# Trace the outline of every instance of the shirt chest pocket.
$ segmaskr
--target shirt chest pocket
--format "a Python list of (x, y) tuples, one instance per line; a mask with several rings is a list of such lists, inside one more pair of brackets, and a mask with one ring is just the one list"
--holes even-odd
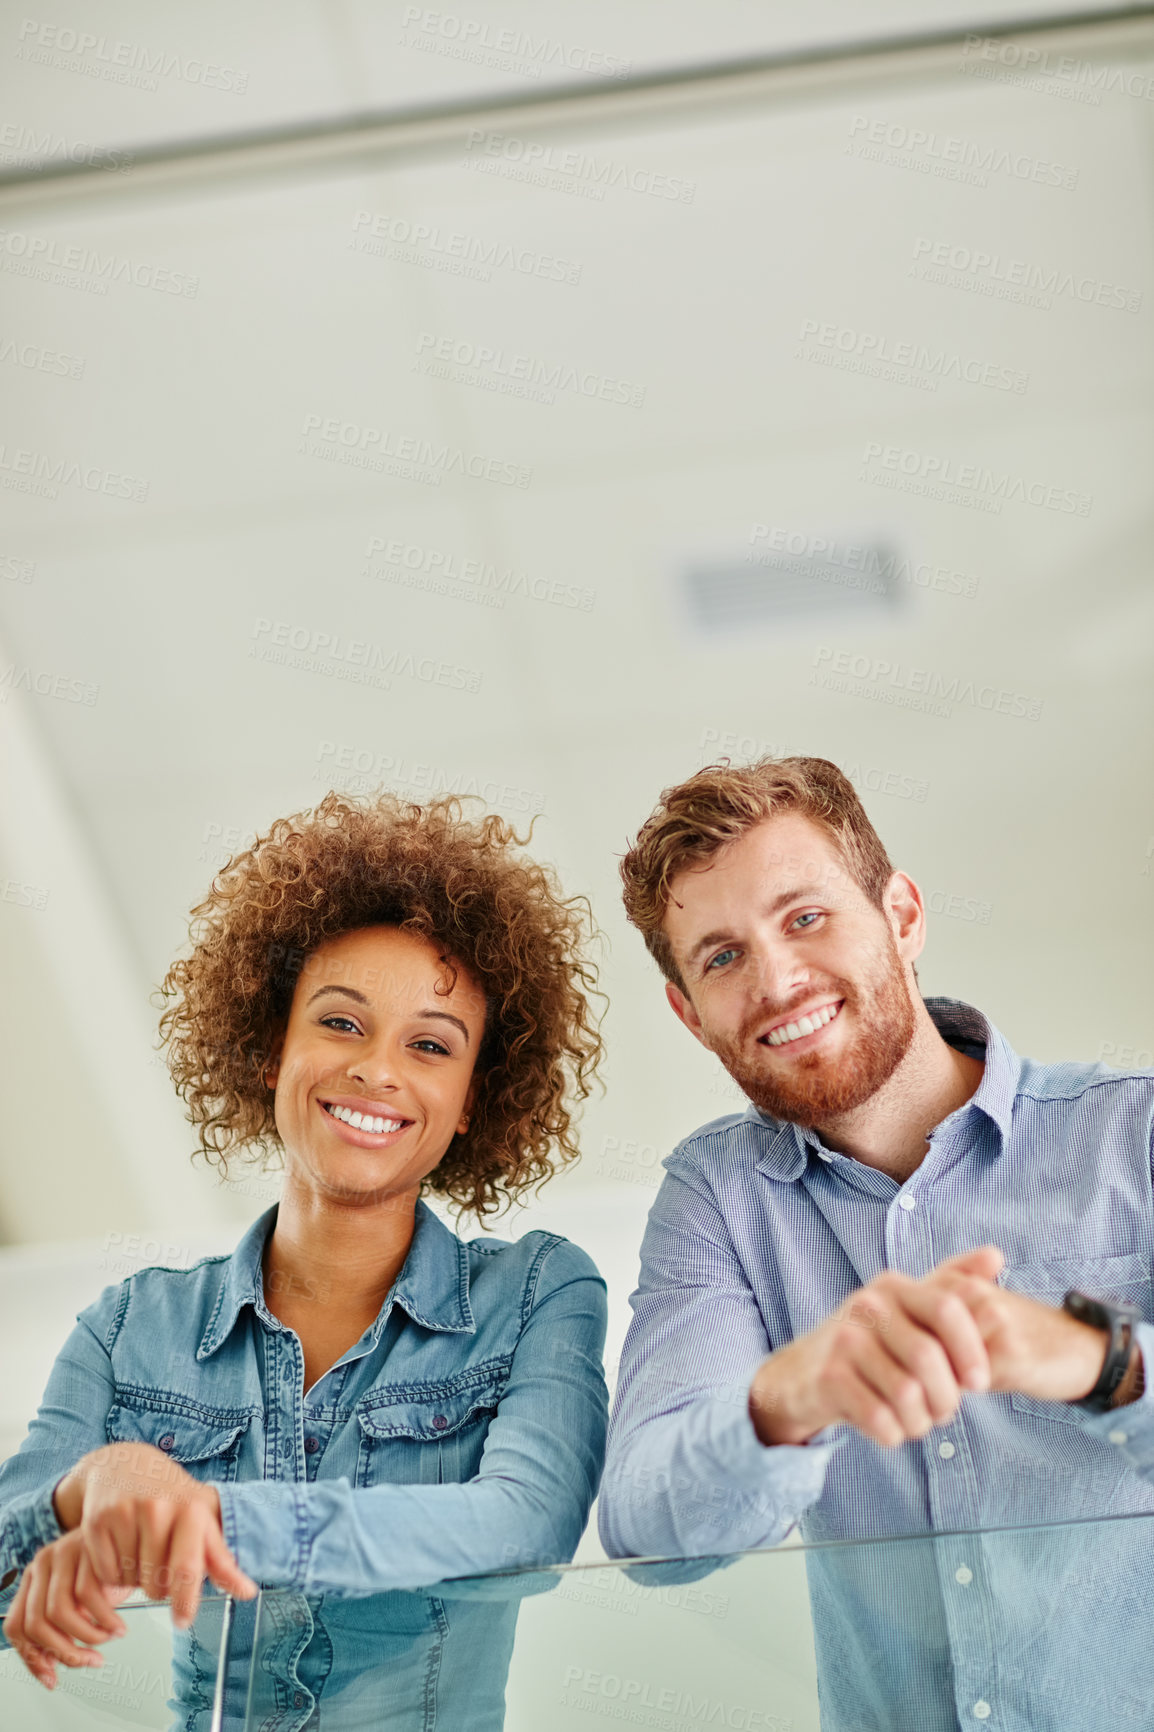
[(147, 1443), (181, 1466), (189, 1475), (205, 1483), (228, 1483), (236, 1478), (241, 1447), (253, 1415), (243, 1410), (188, 1409), (177, 1403), (150, 1405), (122, 1402), (112, 1408), (106, 1426), (109, 1443)]
[[(1147, 1255), (1136, 1253), (1095, 1258), (1091, 1257), (1011, 1265), (1002, 1270), (998, 1284), (1051, 1306), (1060, 1307), (1066, 1292), (1074, 1287), (1092, 1297), (1128, 1303), (1138, 1308), (1144, 1320), (1151, 1321), (1151, 1264)], [(1067, 1403), (1040, 1399), (1018, 1392), (1011, 1392), (1011, 1404), (1017, 1411), (1079, 1425), (1081, 1410)]]
[(487, 1432), (508, 1380), (508, 1366), (494, 1366), (439, 1383), (397, 1388), (368, 1397), (357, 1413), (361, 1431), (357, 1482), (364, 1486), (393, 1483), (460, 1483), (477, 1475)]

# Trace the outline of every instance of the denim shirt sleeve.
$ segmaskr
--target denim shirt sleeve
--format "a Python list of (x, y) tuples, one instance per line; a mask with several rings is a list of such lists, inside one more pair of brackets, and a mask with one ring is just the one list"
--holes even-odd
[(568, 1561), (576, 1548), (597, 1490), (603, 1462), (608, 1404), (602, 1362), (607, 1316), (605, 1285), (589, 1258), (575, 1246), (560, 1240), (543, 1258), (533, 1303), (514, 1350), (509, 1382), (490, 1425), (477, 1477), (463, 1484), (354, 1487), (346, 1479), (307, 1483), (272, 1482), (233, 1483), (219, 1487), (224, 1537), (242, 1569), (265, 1586), (293, 1587), (311, 1593), (350, 1595), (432, 1585), (455, 1577)]
[[(56, 1358), (37, 1415), (16, 1454), (0, 1464), (0, 1581), (14, 1569), (22, 1571), (40, 1548), (61, 1536), (52, 1501), (56, 1484), (83, 1455), (106, 1444), (105, 1420), (114, 1400), (111, 1362), (106, 1343), (110, 1321), (116, 1309), (120, 1289), (111, 1288), (85, 1310)], [(0, 1617), (5, 1613), (15, 1591), (15, 1582), (0, 1597)]]
[(635, 1311), (623, 1352), (599, 1516), (601, 1539), (611, 1556), (697, 1556), (778, 1544), (821, 1493), (831, 1454), (846, 1437), (845, 1427), (828, 1427), (803, 1446), (763, 1446), (749, 1415), (749, 1391), (754, 1371), (773, 1347), (711, 1189), (690, 1162), (674, 1153), (652, 1209), (642, 1246), (640, 1284), (631, 1301)]

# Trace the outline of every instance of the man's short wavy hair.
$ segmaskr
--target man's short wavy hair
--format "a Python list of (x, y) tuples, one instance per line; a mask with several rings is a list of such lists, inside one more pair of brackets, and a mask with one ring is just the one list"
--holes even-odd
[(386, 793), (360, 799), (329, 792), (316, 808), (277, 821), (217, 874), (209, 894), (191, 911), (191, 955), (174, 962), (163, 983), (161, 1029), (173, 1078), (199, 1136), (199, 1154), (226, 1173), (231, 1154), (267, 1165), (281, 1147), (264, 1072), (285, 1029), (297, 979), (308, 954), (338, 935), (380, 924), (426, 936), (473, 975), (486, 995), (488, 1013), (474, 1073), (479, 1086), (466, 1133), (458, 1135), (422, 1187), (482, 1216), (577, 1157), (573, 1107), (588, 1096), (603, 1048), (585, 993), (596, 991), (596, 974), (585, 947), (595, 930), (586, 898), (563, 898), (553, 871), (513, 851), (527, 841), (496, 813), (466, 820), (459, 800), (446, 796), (419, 806)]
[(647, 948), (668, 980), (687, 993), (664, 923), (674, 878), (682, 871), (704, 867), (723, 848), (769, 818), (793, 811), (822, 829), (839, 852), (852, 878), (875, 907), (884, 908), (885, 890), (895, 869), (850, 780), (829, 760), (809, 756), (767, 757), (735, 767), (726, 759), (702, 768), (682, 783), (666, 789), (619, 865), (627, 918), (643, 935)]

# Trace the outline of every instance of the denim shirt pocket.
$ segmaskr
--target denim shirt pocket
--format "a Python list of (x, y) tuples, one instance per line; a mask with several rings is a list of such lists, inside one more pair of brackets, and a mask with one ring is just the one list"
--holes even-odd
[(143, 1398), (118, 1393), (118, 1400), (108, 1414), (106, 1429), (109, 1442), (145, 1443), (157, 1448), (201, 1482), (226, 1484), (236, 1479), (241, 1446), (253, 1416), (249, 1409), (214, 1409), (162, 1391)]
[(393, 1483), (460, 1483), (475, 1476), (490, 1423), (510, 1377), (510, 1359), (502, 1359), (465, 1370), (456, 1377), (429, 1383), (387, 1386), (373, 1391), (356, 1409), (361, 1431), (357, 1484), (364, 1486)]
[[(1129, 1303), (1137, 1307), (1146, 1321), (1151, 1319), (1151, 1270), (1149, 1258), (1140, 1253), (1067, 1259), (1006, 1266), (998, 1277), (999, 1285), (1059, 1308), (1066, 1292), (1074, 1287), (1092, 1297)], [(1017, 1411), (1077, 1425), (1083, 1424), (1084, 1411), (1066, 1402), (1041, 1399), (1014, 1390), (1010, 1403)]]

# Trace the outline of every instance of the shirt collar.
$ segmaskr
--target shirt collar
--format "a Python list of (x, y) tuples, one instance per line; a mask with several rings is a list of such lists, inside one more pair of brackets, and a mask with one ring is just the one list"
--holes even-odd
[[(924, 1001), (928, 1012), (943, 1039), (961, 1049), (984, 1047), (985, 1068), (978, 1089), (960, 1111), (981, 1110), (999, 1131), (995, 1153), (1000, 1156), (1009, 1133), (1022, 1063), (1003, 1035), (977, 1009), (959, 1000), (935, 996)], [(751, 1104), (745, 1119), (762, 1126), (770, 1133), (756, 1164), (759, 1171), (778, 1181), (796, 1181), (806, 1167), (809, 1148), (822, 1146), (816, 1132), (768, 1116)]]
[[(476, 1325), (469, 1299), (469, 1249), (420, 1199), (416, 1204), (414, 1235), (402, 1270), (369, 1333), (374, 1347), (393, 1304), (400, 1306), (415, 1323), (438, 1332), (474, 1333)], [(266, 1241), (275, 1224), (279, 1207), (275, 1204), (248, 1228), (228, 1262), (217, 1301), (197, 1351), (197, 1360), (208, 1359), (226, 1341), (245, 1305), (251, 1305), (260, 1316), (269, 1317), (263, 1300), (262, 1259)]]

